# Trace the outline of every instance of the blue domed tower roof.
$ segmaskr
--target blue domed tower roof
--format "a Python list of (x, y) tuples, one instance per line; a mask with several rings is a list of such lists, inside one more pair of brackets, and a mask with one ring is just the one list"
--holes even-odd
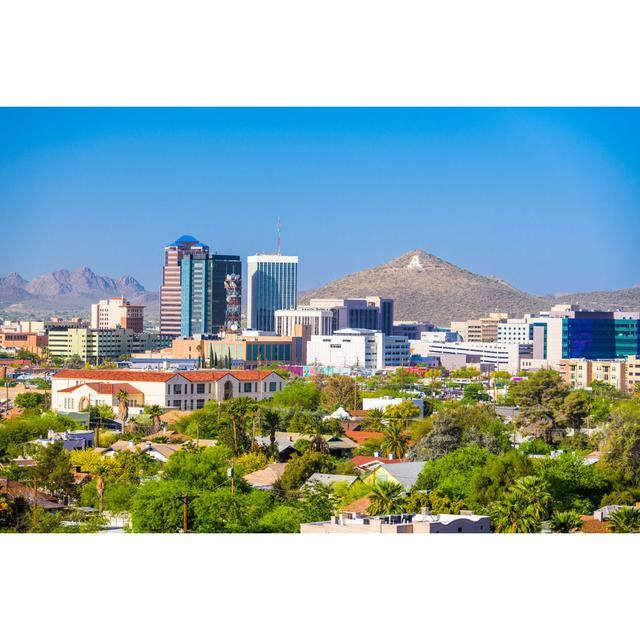
[(195, 237), (188, 235), (184, 235), (180, 237), (173, 243), (175, 244), (192, 243), (197, 243), (199, 242)]

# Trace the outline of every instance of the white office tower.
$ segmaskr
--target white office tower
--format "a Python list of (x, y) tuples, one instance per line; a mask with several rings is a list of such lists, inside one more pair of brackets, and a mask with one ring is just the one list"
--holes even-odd
[(275, 331), (275, 311), (282, 309), (295, 309), (297, 302), (297, 278), (298, 256), (259, 254), (247, 257), (248, 268), (247, 285), (247, 327), (264, 331)]

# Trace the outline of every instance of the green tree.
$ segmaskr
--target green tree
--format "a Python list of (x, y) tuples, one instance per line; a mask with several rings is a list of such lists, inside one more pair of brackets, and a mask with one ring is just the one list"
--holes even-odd
[(69, 453), (64, 448), (62, 442), (57, 441), (47, 446), (39, 447), (35, 455), (36, 464), (33, 468), (33, 472), (41, 488), (46, 490), (55, 495), (62, 498), (75, 496), (76, 492)]
[(397, 458), (403, 458), (408, 450), (409, 444), (409, 435), (405, 432), (401, 422), (393, 421), (384, 428), (382, 439), (382, 450), (384, 455), (388, 457), (392, 455)]
[(513, 382), (509, 387), (509, 394), (513, 400), (520, 408), (520, 414), (517, 420), (524, 428), (538, 437), (550, 438), (555, 430), (559, 428), (559, 423), (562, 419), (562, 409), (564, 401), (569, 392), (569, 387), (563, 382), (559, 373), (548, 369), (544, 369), (530, 374), (523, 380)]
[(41, 409), (44, 405), (44, 395), (36, 392), (24, 392), (16, 395), (14, 403), (15, 406), (25, 409)]
[(304, 511), (296, 504), (291, 504), (287, 503), (278, 505), (263, 515), (259, 523), (259, 527), (262, 531), (274, 533), (298, 533), (300, 530), (300, 525), (307, 521)]
[(314, 411), (318, 409), (320, 402), (320, 391), (314, 382), (294, 381), (285, 386), (281, 390), (274, 393), (270, 403), (277, 407), (289, 407)]
[(635, 486), (640, 485), (640, 403), (634, 400), (625, 400), (617, 403), (611, 414), (611, 419), (604, 431), (602, 446), (604, 462), (610, 467), (619, 473), (626, 483)]
[(357, 402), (356, 381), (352, 377), (337, 375), (333, 375), (320, 379), (320, 403), (322, 408), (327, 411), (332, 411), (341, 406), (346, 409), (352, 409)]
[(466, 366), (455, 370), (450, 373), (450, 377), (453, 379), (471, 379), (480, 377), (481, 373), (480, 369), (473, 367), (466, 367)]
[(564, 427), (576, 430), (582, 428), (585, 419), (590, 415), (592, 399), (584, 389), (578, 389), (568, 393), (563, 400), (562, 404), (559, 409), (560, 419), (561, 423)]
[(562, 512), (554, 512), (551, 518), (550, 525), (551, 530), (555, 533), (574, 533), (580, 530), (583, 526), (583, 522), (578, 512), (574, 511), (566, 511)]
[(144, 413), (150, 417), (153, 421), (153, 429), (154, 433), (160, 432), (161, 421), (161, 417), (164, 413), (159, 405), (151, 405), (149, 406), (145, 406)]
[(607, 525), (614, 533), (635, 533), (640, 532), (640, 509), (625, 506), (613, 512), (609, 517)]
[(120, 389), (117, 394), (118, 406), (118, 418), (121, 423), (122, 427), (122, 432), (126, 431), (125, 430), (126, 424), (128, 417), (129, 401), (127, 393), (125, 389)]
[(532, 506), (528, 503), (518, 494), (514, 492), (509, 492), (504, 495), (502, 499), (492, 504), (489, 510), (491, 518), (491, 523), (493, 530), (497, 533), (535, 533), (540, 531), (541, 523), (534, 514)]
[(73, 354), (63, 360), (62, 367), (66, 369), (82, 369), (85, 363), (83, 359), (77, 354)]
[(326, 454), (313, 451), (308, 451), (300, 456), (295, 456), (288, 462), (284, 472), (279, 482), (280, 487), (286, 491), (294, 491), (300, 488), (308, 479), (313, 473), (333, 473), (336, 466), (336, 462), (332, 457)]
[(370, 497), (371, 503), (367, 510), (370, 515), (385, 515), (403, 512), (404, 496), (405, 490), (402, 484), (391, 481), (380, 481), (371, 486), (371, 492)]
[(414, 489), (439, 490), (453, 500), (463, 500), (467, 503), (472, 493), (474, 475), (483, 468), (489, 457), (487, 450), (474, 446), (470, 446), (457, 449), (437, 459), (427, 462), (424, 466), (415, 484)]
[(370, 409), (366, 414), (362, 422), (362, 426), (363, 430), (368, 431), (377, 431), (379, 432), (383, 430), (385, 422), (384, 421), (385, 415), (383, 411), (379, 409)]
[(183, 527), (183, 495), (187, 495), (185, 486), (179, 481), (162, 480), (144, 483), (137, 492), (133, 500), (131, 513), (133, 531), (137, 533), (172, 533), (177, 532)]
[(488, 394), (486, 393), (484, 385), (478, 382), (479, 383), (473, 383), (465, 384), (463, 389), (462, 402), (466, 404), (473, 404), (482, 401), (487, 401), (490, 399)]
[(534, 476), (527, 476), (517, 480), (513, 486), (511, 491), (517, 495), (522, 501), (529, 505), (532, 514), (537, 520), (541, 521), (549, 517), (551, 509), (553, 503), (553, 499), (548, 486), (544, 479)]
[(231, 460), (231, 453), (228, 448), (220, 446), (195, 449), (182, 449), (173, 454), (164, 466), (162, 477), (165, 480), (179, 482), (188, 492), (212, 491), (228, 482), (227, 470), (230, 466)]

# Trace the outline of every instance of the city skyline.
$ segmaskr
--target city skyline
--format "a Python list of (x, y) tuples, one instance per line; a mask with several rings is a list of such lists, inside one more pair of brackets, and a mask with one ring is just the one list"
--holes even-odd
[[(104, 276), (134, 275), (148, 290), (159, 290), (163, 247), (182, 234), (194, 235), (210, 245), (213, 252), (248, 255), (275, 251), (278, 219), (282, 222), (282, 253), (300, 255), (299, 289), (307, 290), (354, 271), (382, 263), (417, 247), (473, 272), (499, 276), (517, 288), (536, 294), (626, 288), (639, 283), (640, 275), (632, 254), (640, 225), (636, 212), (640, 203), (640, 109), (251, 109), (3, 109), (0, 113), (0, 209), (8, 216), (31, 221), (11, 229), (15, 240), (0, 256), (0, 276), (14, 270), (29, 279), (50, 271), (88, 266)], [(564, 269), (556, 269), (561, 255)]]

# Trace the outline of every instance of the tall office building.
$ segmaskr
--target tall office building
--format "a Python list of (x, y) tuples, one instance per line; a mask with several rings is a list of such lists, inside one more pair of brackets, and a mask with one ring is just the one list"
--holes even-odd
[(236, 275), (240, 287), (241, 267), (240, 256), (198, 253), (193, 252), (183, 257), (181, 265), (181, 336), (190, 336), (203, 333), (208, 334), (217, 333), (225, 327), (227, 304), (227, 292), (225, 288), (225, 281), (228, 275)]
[(160, 291), (160, 333), (164, 335), (181, 336), (181, 264), (185, 255), (207, 253), (209, 248), (201, 244), (194, 236), (183, 235), (173, 243), (165, 247), (165, 257), (163, 271), (162, 285)]
[(275, 322), (274, 311), (282, 309), (295, 309), (297, 302), (297, 278), (298, 256), (289, 256), (261, 254), (247, 257), (248, 266), (247, 301), (247, 326), (261, 331), (275, 331)]
[(226, 307), (225, 277), (229, 274), (241, 275), (241, 263), (239, 255), (210, 254), (210, 248), (192, 236), (180, 236), (174, 243), (165, 247), (165, 263), (163, 269), (163, 278), (160, 295), (160, 334), (172, 336), (191, 335), (195, 333), (214, 333), (224, 327)]

